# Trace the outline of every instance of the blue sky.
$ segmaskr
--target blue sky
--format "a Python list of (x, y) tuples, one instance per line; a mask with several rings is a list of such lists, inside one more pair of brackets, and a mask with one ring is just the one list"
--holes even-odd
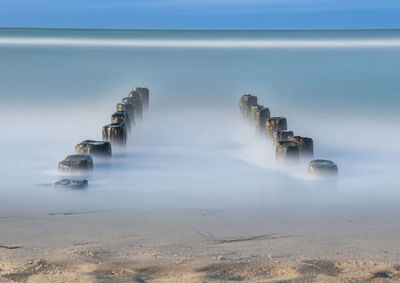
[(24, 0), (0, 0), (0, 27), (48, 27), (93, 28), (170, 29), (313, 29), (358, 28), (400, 28), (400, 0), (136, 0)]

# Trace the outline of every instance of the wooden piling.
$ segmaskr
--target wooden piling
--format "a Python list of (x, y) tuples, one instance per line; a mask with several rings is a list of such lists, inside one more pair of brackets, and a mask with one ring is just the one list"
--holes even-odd
[(103, 141), (107, 141), (113, 144), (118, 145), (125, 145), (126, 143), (127, 138), (126, 127), (124, 124), (118, 123), (115, 123), (104, 126), (102, 130)]
[(261, 106), (259, 105), (254, 105), (250, 107), (250, 113), (249, 120), (255, 124), (256, 118), (256, 114), (259, 110), (260, 112)]
[(281, 141), (288, 141), (292, 138), (294, 134), (293, 131), (281, 130), (276, 130), (278, 131), (274, 131), (273, 135), (273, 139), (274, 145), (275, 147), (277, 143)]
[(111, 123), (117, 123), (124, 124), (126, 127), (127, 131), (131, 131), (132, 125), (130, 120), (129, 115), (126, 111), (118, 111), (111, 115)]
[(136, 87), (132, 89), (133, 94), (134, 93), (136, 92), (140, 94), (141, 100), (143, 104), (143, 108), (146, 110), (148, 110), (149, 106), (149, 90), (148, 88), (140, 87)]
[(286, 118), (282, 117), (272, 117), (268, 119), (267, 119), (265, 124), (267, 136), (273, 138), (273, 135), (275, 131), (278, 131), (287, 130), (287, 122)]
[(279, 141), (276, 146), (276, 155), (277, 159), (286, 160), (290, 160), (295, 161), (299, 159), (299, 149), (298, 144), (292, 141)]
[(118, 103), (116, 106), (116, 110), (119, 111), (124, 111), (128, 113), (129, 117), (130, 120), (132, 124), (135, 122), (134, 106), (132, 104), (128, 103)]
[(85, 140), (77, 145), (76, 145), (75, 149), (75, 153), (78, 154), (88, 154), (97, 157), (110, 158), (112, 154), (112, 150), (110, 142), (104, 141)]
[(135, 120), (141, 120), (143, 117), (143, 105), (141, 100), (133, 97), (125, 97), (122, 99), (122, 103), (129, 103), (133, 105), (134, 110)]
[(260, 131), (261, 133), (265, 134), (266, 130), (265, 128), (266, 122), (266, 120), (270, 118), (270, 113), (269, 108), (262, 106), (260, 106), (259, 111), (257, 111), (255, 115), (255, 119), (256, 129)]
[(58, 167), (59, 171), (66, 172), (84, 171), (91, 170), (93, 167), (93, 160), (91, 156), (87, 154), (77, 154), (73, 155), (70, 155), (66, 157), (63, 161), (59, 162)]
[(309, 163), (308, 170), (309, 168), (309, 173), (314, 176), (337, 176), (338, 174), (338, 168), (336, 164), (330, 160), (316, 159), (317, 160), (313, 160)]
[(300, 155), (303, 157), (312, 157), (313, 155), (313, 139), (308, 137), (295, 136), (290, 139), (295, 142), (299, 145)]
[(257, 96), (254, 96), (250, 94), (244, 94), (240, 99), (239, 104), (240, 110), (244, 118), (249, 118), (250, 116), (251, 106), (255, 106), (258, 104), (257, 101)]

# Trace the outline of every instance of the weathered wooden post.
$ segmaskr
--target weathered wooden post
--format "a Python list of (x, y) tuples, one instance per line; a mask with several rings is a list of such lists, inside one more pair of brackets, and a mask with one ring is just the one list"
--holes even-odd
[(143, 117), (143, 105), (140, 99), (139, 99), (132, 97), (126, 97), (122, 99), (122, 103), (129, 103), (133, 105), (134, 110), (135, 120), (141, 120)]
[(288, 141), (294, 136), (293, 131), (282, 130), (278, 130), (273, 133), (273, 137), (274, 145), (276, 146), (277, 143), (281, 141)]
[(250, 115), (249, 120), (254, 123), (255, 123), (256, 119), (256, 114), (259, 110), (260, 112), (261, 106), (259, 105), (254, 105), (250, 107)]
[(137, 99), (142, 101), (143, 104), (142, 97), (139, 91), (131, 91), (128, 96), (129, 97)]
[(84, 189), (88, 187), (88, 181), (83, 179), (63, 179), (54, 183), (54, 187), (60, 187), (76, 189)]
[(256, 128), (261, 131), (260, 132), (265, 134), (266, 129), (265, 131), (266, 120), (270, 118), (270, 113), (269, 108), (262, 106), (261, 105), (259, 109), (256, 113), (255, 120)]
[(142, 112), (143, 114), (143, 110), (147, 109), (145, 108), (143, 98), (140, 92), (138, 91), (131, 91), (128, 96), (130, 98), (135, 99), (141, 103)]
[(112, 123), (114, 124), (110, 124), (103, 127), (102, 132), (103, 141), (107, 141), (113, 144), (120, 145), (125, 145), (126, 143), (126, 138), (127, 136), (126, 131), (126, 127), (124, 124), (118, 123)]
[(132, 92), (138, 92), (140, 95), (142, 103), (143, 103), (144, 109), (148, 110), (149, 106), (149, 90), (148, 88), (140, 87), (136, 87), (132, 89)]
[(128, 113), (124, 111), (118, 111), (113, 114), (112, 113), (111, 119), (111, 123), (116, 123), (125, 124), (127, 130), (130, 131), (132, 127), (131, 124), (130, 118)]
[(135, 121), (134, 106), (132, 104), (128, 103), (118, 103), (116, 107), (116, 110), (119, 111), (124, 111), (128, 113), (131, 122), (133, 125)]
[(276, 156), (278, 159), (285, 160), (290, 160), (295, 161), (299, 159), (299, 148), (297, 143), (290, 141), (279, 141), (276, 146)]
[(66, 157), (63, 161), (59, 162), (58, 167), (59, 171), (67, 172), (84, 171), (91, 170), (93, 167), (93, 160), (91, 156), (87, 154), (77, 154), (73, 155), (70, 155)]
[(258, 104), (257, 101), (257, 96), (254, 96), (250, 94), (244, 94), (240, 99), (239, 104), (240, 110), (244, 118), (249, 118), (250, 114), (251, 106), (255, 106)]
[(282, 130), (287, 130), (287, 122), (286, 118), (282, 117), (272, 117), (268, 119), (267, 119), (265, 124), (267, 136), (272, 138), (275, 131)]
[(78, 154), (88, 154), (97, 157), (110, 158), (112, 154), (112, 151), (110, 142), (104, 141), (85, 140), (77, 145), (76, 145), (75, 149), (75, 153)]
[(338, 174), (338, 169), (337, 165), (333, 162), (329, 160), (315, 159), (317, 160), (313, 160), (309, 163), (308, 170), (309, 168), (309, 173), (314, 176), (337, 176)]
[(295, 142), (299, 145), (300, 155), (303, 157), (312, 157), (313, 155), (313, 142), (312, 138), (307, 137), (295, 136), (290, 139)]

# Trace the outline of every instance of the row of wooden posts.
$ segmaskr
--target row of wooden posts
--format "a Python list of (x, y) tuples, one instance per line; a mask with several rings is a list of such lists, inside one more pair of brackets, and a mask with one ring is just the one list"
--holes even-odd
[[(263, 106), (258, 104), (258, 97), (250, 94), (245, 94), (240, 97), (239, 105), (242, 116), (253, 124), (258, 132), (270, 139), (274, 145), (277, 159), (287, 161), (295, 161), (301, 159), (312, 159), (314, 154), (314, 146), (313, 139), (308, 137), (296, 136), (294, 135), (293, 131), (289, 131), (287, 127), (287, 119), (284, 117), (271, 117), (269, 108)], [(308, 167), (309, 173), (313, 175), (337, 175), (338, 171), (337, 165), (333, 162), (329, 160), (319, 159), (310, 160)]]
[[(147, 112), (149, 105), (149, 89), (138, 87), (132, 90), (127, 97), (122, 98), (122, 101), (116, 105), (116, 112), (111, 115), (111, 123), (102, 128), (102, 141), (90, 140), (85, 140), (75, 146), (75, 154), (68, 156), (58, 164), (59, 171), (65, 173), (74, 173), (93, 169), (93, 160), (99, 160), (110, 159), (112, 155), (112, 146), (125, 146), (130, 132), (132, 132), (136, 122), (143, 119), (143, 112)], [(84, 179), (69, 178), (58, 181), (54, 185), (58, 187), (65, 187), (82, 188), (88, 186), (88, 181)]]

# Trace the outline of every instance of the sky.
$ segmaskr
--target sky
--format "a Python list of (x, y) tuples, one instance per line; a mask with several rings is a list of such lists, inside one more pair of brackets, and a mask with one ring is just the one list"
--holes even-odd
[(351, 29), (400, 28), (400, 0), (0, 0), (0, 27), (20, 27), (69, 28), (161, 29)]

